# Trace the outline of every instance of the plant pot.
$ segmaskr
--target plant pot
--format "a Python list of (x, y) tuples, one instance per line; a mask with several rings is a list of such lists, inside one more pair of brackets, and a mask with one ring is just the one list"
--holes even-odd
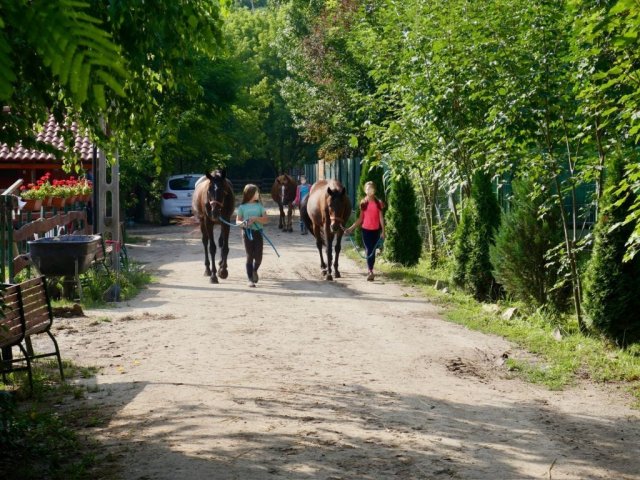
[(20, 199), (25, 202), (27, 203), (22, 207), (22, 211), (30, 212), (40, 210), (41, 206), (42, 208), (43, 200), (41, 199)]
[(51, 202), (50, 206), (54, 208), (60, 209), (64, 207), (66, 203), (67, 199), (63, 197), (51, 197)]

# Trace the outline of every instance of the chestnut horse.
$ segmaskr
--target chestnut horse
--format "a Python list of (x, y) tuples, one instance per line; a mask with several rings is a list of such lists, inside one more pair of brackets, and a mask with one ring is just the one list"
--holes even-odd
[[(200, 226), (205, 255), (205, 275), (210, 277), (210, 283), (219, 283), (215, 265), (216, 245), (214, 237), (214, 225), (220, 225), (221, 230), (217, 245), (221, 248), (221, 259), (219, 263), (220, 270), (219, 275), (223, 280), (228, 277), (227, 258), (229, 250), (229, 240), (230, 226), (224, 222), (229, 223), (235, 207), (235, 199), (232, 184), (227, 178), (224, 170), (216, 170), (212, 173), (206, 173), (196, 184), (192, 200), (192, 209), (194, 217), (198, 219)], [(211, 264), (209, 258), (209, 251), (211, 255)]]
[[(274, 181), (271, 191), (272, 199), (278, 204), (280, 213), (279, 220), (279, 228), (286, 232), (293, 232), (292, 223), (293, 203), (295, 199), (297, 186), (295, 181), (289, 174), (281, 174)], [(288, 210), (285, 218), (284, 205), (288, 206)]]
[[(344, 186), (338, 180), (320, 180), (313, 184), (309, 194), (302, 202), (300, 209), (300, 214), (308, 229), (314, 235), (320, 256), (322, 273), (326, 276), (326, 280), (333, 280), (332, 273), (332, 245), (335, 237), (335, 259), (333, 263), (333, 268), (336, 279), (341, 277), (338, 267), (339, 254), (341, 250), (341, 241), (344, 231), (344, 225), (351, 215), (352, 208), (350, 199)], [(323, 244), (326, 246), (327, 263), (325, 264), (322, 251)]]

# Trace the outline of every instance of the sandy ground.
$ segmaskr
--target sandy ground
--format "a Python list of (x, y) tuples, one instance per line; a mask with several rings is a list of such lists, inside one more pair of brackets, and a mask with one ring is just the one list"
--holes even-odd
[(553, 392), (510, 378), (500, 360), (503, 353), (518, 354), (514, 346), (499, 338), (481, 334), (441, 320), (436, 307), (412, 290), (379, 277), (373, 284), (365, 281), (363, 266), (341, 256), (342, 278), (330, 283), (320, 278), (318, 254), (311, 236), (278, 232), (275, 216), (266, 230), (282, 255), (279, 259), (267, 246), (258, 288), (248, 289), (244, 275), (244, 260), (239, 231), (232, 230), (228, 278), (213, 286), (204, 275), (202, 244), (192, 228), (179, 226), (136, 228), (131, 233), (148, 241), (128, 247), (130, 254), (155, 274), (157, 281), (132, 301), (107, 309), (88, 311), (88, 317), (58, 320), (55, 327), (64, 357), (79, 364), (101, 366), (85, 403), (109, 416), (106, 425), (92, 429), (118, 467), (116, 477), (124, 479), (433, 479), (640, 479), (639, 412), (631, 410), (623, 389), (585, 384), (563, 392)]

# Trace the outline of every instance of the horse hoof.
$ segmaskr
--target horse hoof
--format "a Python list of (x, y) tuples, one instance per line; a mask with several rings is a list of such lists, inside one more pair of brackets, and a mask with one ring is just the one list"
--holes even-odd
[(226, 269), (222, 269), (218, 272), (218, 276), (223, 279), (226, 279), (228, 276), (228, 270)]
[(204, 273), (204, 276), (211, 276), (211, 271), (208, 269), (206, 269)]
[(335, 274), (335, 278), (341, 278), (341, 274), (340, 273), (336, 271)]
[(217, 276), (211, 276), (210, 279), (210, 283), (217, 284), (219, 283)]
[(332, 275), (331, 274), (327, 274), (329, 275), (326, 275), (325, 280), (330, 281), (334, 280), (333, 279)]

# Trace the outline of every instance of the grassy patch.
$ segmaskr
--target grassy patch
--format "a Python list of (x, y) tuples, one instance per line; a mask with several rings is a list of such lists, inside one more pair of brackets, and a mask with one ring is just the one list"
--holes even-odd
[(107, 271), (102, 268), (95, 268), (91, 269), (81, 276), (81, 280), (83, 288), (83, 299), (82, 304), (89, 308), (102, 306), (106, 304), (105, 293), (117, 283), (119, 285), (121, 301), (127, 300), (136, 296), (142, 288), (152, 281), (152, 276), (140, 265), (130, 260), (117, 276), (113, 271)]
[[(497, 312), (489, 312), (477, 301), (449, 285), (450, 271), (445, 266), (434, 270), (424, 261), (415, 267), (406, 268), (382, 262), (376, 262), (376, 268), (384, 273), (389, 278), (419, 287), (430, 301), (442, 307), (442, 314), (448, 320), (482, 332), (494, 334), (506, 338), (533, 355), (526, 359), (508, 359), (507, 366), (514, 374), (531, 382), (542, 384), (552, 389), (560, 389), (573, 383), (578, 379), (589, 379), (596, 382), (623, 382), (627, 384), (632, 394), (638, 399), (637, 406), (640, 406), (640, 344), (623, 350), (618, 348), (602, 338), (580, 334), (575, 316), (556, 316), (540, 311), (528, 311), (524, 306), (506, 302), (499, 303)], [(521, 314), (510, 320), (503, 319), (499, 313), (512, 306), (517, 306)], [(359, 258), (351, 249), (347, 254), (352, 258)], [(443, 287), (447, 287), (447, 294), (442, 291)]]
[(10, 473), (10, 478), (30, 479), (58, 479), (115, 478), (114, 462), (97, 441), (91, 438), (91, 429), (104, 426), (109, 420), (108, 413), (100, 407), (86, 407), (81, 401), (88, 391), (83, 387), (73, 384), (73, 379), (95, 375), (96, 368), (78, 366), (65, 361), (64, 368), (68, 381), (64, 383), (53, 382), (57, 377), (57, 364), (53, 362), (37, 362), (34, 366), (34, 391), (30, 398), (24, 397), (28, 389), (26, 374), (18, 373), (10, 375), (14, 383), (9, 391), (4, 385), (0, 390), (0, 472)]

